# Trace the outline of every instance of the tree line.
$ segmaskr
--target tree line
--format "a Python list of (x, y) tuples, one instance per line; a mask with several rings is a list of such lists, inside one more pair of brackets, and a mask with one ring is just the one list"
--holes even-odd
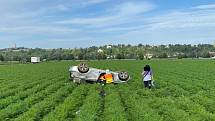
[(180, 58), (178, 59), (185, 58), (200, 58), (198, 57), (208, 58), (212, 56), (209, 52), (215, 52), (215, 48), (213, 45), (207, 44), (192, 45), (188, 44), (184, 44), (184, 45), (179, 44), (171, 45), (173, 44), (165, 45), (158, 45), (156, 46), (139, 44), (137, 45), (128, 45), (121, 44), (117, 45), (112, 45), (98, 46), (100, 47), (94, 46), (86, 48), (80, 48), (66, 49), (60, 48), (56, 49), (28, 48), (21, 47), (19, 48), (13, 48), (1, 49), (0, 52), (0, 61), (11, 61), (30, 62), (30, 58), (34, 56), (39, 57), (43, 60), (49, 61), (50, 60), (93, 60), (114, 59), (141, 59), (139, 60), (154, 58)]

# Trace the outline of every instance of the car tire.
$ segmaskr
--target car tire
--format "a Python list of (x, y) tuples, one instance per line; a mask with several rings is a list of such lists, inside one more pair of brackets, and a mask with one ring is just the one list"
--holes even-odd
[(123, 81), (127, 81), (129, 78), (129, 74), (127, 72), (123, 71), (121, 72), (119, 72), (118, 75), (119, 79)]
[(82, 63), (78, 65), (78, 71), (81, 73), (87, 73), (89, 71), (89, 67), (84, 63)]

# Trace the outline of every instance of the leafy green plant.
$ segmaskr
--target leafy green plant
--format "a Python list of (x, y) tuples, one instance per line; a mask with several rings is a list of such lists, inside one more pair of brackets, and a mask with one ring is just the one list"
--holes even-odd
[[(214, 99), (215, 91), (214, 89), (215, 85), (214, 81), (215, 63), (211, 60), (200, 60), (202, 61), (188, 59), (176, 60), (164, 60), (132, 60), (90, 61), (86, 62), (92, 67), (104, 69), (109, 69), (115, 71), (123, 70), (128, 71), (132, 78), (128, 83), (113, 85), (115, 84), (108, 84), (103, 88), (106, 94), (105, 96), (100, 96), (101, 85), (97, 84), (86, 84), (76, 85), (68, 80), (68, 72), (69, 66), (78, 64), (78, 61), (49, 62), (38, 64), (28, 64), (24, 65), (20, 64), (14, 65), (0, 65), (0, 120), (31, 121), (39, 120), (50, 121), (63, 121), (67, 120), (84, 121), (124, 121), (128, 120), (135, 121), (167, 121), (172, 120), (179, 121), (183, 120), (190, 121), (211, 121), (215, 120), (215, 106)], [(156, 87), (150, 90), (144, 88), (141, 73), (145, 64), (149, 64), (153, 69)]]

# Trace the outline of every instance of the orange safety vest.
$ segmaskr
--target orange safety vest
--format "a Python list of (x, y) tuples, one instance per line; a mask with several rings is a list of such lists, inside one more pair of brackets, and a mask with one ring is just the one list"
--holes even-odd
[(111, 74), (105, 74), (104, 76), (106, 80), (106, 83), (112, 83), (113, 81), (113, 75)]

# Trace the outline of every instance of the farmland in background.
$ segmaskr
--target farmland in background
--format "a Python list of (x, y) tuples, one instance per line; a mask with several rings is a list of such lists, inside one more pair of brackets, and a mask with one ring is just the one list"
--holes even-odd
[[(207, 60), (162, 60), (136, 61), (122, 60), (120, 61), (90, 61), (86, 62), (92, 67), (104, 69), (109, 69), (115, 71), (123, 70), (128, 71), (132, 78), (128, 83), (113, 85), (115, 84), (106, 85), (104, 89), (107, 95), (103, 97), (99, 95), (102, 87), (98, 84), (85, 84), (77, 85), (72, 83), (68, 80), (69, 76), (68, 70), (70, 66), (80, 64), (76, 61), (51, 62), (36, 64), (22, 64), (0, 65), (0, 121), (5, 121), (9, 120), (16, 121), (68, 121), (72, 120), (77, 121), (183, 121), (215, 121), (215, 61)], [(143, 83), (141, 77), (141, 72), (145, 64), (150, 64), (153, 68), (156, 87), (155, 89), (150, 90), (143, 88)]]

